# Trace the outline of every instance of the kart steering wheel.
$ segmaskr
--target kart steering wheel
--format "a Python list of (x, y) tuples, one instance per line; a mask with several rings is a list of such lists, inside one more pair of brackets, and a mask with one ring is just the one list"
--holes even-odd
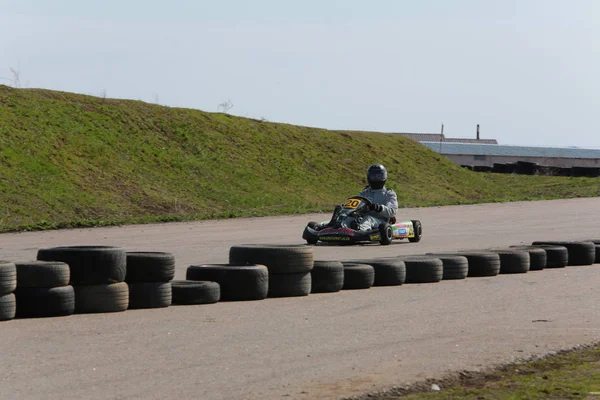
[(369, 205), (372, 204), (372, 201), (369, 199), (363, 196), (352, 196), (355, 198), (359, 199)]

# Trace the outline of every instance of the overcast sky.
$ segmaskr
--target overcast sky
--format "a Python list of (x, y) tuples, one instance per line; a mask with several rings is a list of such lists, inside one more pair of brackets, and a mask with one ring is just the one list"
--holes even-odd
[(146, 101), (216, 112), (219, 104), (231, 99), (231, 114), (315, 127), (393, 132), (438, 132), (444, 122), (446, 135), (453, 137), (475, 137), (476, 125), (480, 123), (482, 138), (495, 138), (502, 144), (600, 147), (600, 130), (597, 117), (600, 113), (600, 1), (596, 0), (411, 0), (227, 0), (172, 0), (168, 1), (144, 0), (0, 0), (0, 76), (5, 84), (12, 78), (10, 67), (20, 71), (21, 86), (43, 88)]

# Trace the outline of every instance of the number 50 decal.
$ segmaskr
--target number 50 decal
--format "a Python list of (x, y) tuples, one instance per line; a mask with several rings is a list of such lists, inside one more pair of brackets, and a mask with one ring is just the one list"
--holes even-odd
[(343, 207), (346, 208), (353, 209), (357, 208), (360, 203), (360, 200), (358, 199), (349, 199), (344, 203)]

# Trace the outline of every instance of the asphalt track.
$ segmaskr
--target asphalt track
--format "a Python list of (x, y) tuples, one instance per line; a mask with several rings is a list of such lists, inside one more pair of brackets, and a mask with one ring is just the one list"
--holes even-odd
[[(202, 306), (178, 306), (157, 310), (133, 310), (122, 313), (17, 320), (0, 323), (0, 399), (106, 399), (121, 398), (152, 399), (334, 399), (444, 375), (455, 370), (475, 370), (578, 345), (600, 341), (600, 265), (596, 265), (428, 284), (418, 284), (249, 302), (226, 302)], [(341, 259), (484, 248), (524, 243), (535, 240), (600, 238), (600, 199), (567, 200), (410, 209), (401, 209), (399, 215), (423, 221), (424, 239), (418, 244), (399, 242), (386, 247), (375, 245), (351, 247), (315, 246), (315, 259)], [(178, 263), (176, 278), (183, 278), (189, 264), (227, 262), (229, 245), (245, 243), (301, 243), (300, 234), (308, 219), (325, 220), (327, 215), (293, 216), (39, 232), (0, 235), (0, 259), (34, 259), (38, 248), (60, 245), (93, 244), (118, 245), (130, 249), (174, 252)]]

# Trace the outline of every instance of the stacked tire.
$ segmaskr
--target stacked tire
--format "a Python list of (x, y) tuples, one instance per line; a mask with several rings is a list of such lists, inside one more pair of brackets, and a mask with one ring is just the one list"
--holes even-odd
[(16, 302), (14, 292), (16, 288), (17, 282), (16, 267), (14, 263), (7, 261), (0, 261), (0, 321), (12, 320), (15, 316), (16, 312)]
[(159, 252), (127, 252), (126, 257), (127, 272), (125, 280), (129, 288), (129, 309), (141, 309), (162, 308), (170, 306), (172, 301), (172, 288), (171, 281), (173, 280), (175, 271), (175, 258), (171, 253)]
[(344, 267), (342, 263), (338, 261), (315, 260), (311, 274), (311, 293), (330, 293), (339, 292), (342, 288), (344, 284)]
[[(225, 301), (241, 301), (262, 300), (266, 298), (268, 294), (269, 284), (269, 275), (267, 267), (263, 265), (249, 264), (233, 265), (235, 264), (204, 264), (202, 265), (192, 265), (187, 268), (185, 281), (177, 284), (182, 286), (188, 284), (183, 282), (193, 281), (202, 282), (202, 286), (207, 286), (207, 282), (218, 284), (220, 300)], [(183, 304), (189, 304), (184, 297)], [(211, 287), (206, 287), (207, 291)]]
[(69, 285), (70, 279), (70, 269), (66, 263), (58, 261), (34, 261), (30, 262), (16, 262), (17, 276), (17, 288), (15, 292), (17, 307), (17, 317), (22, 318), (55, 317), (73, 315), (75, 308), (75, 294), (73, 286)]
[(268, 297), (283, 297), (306, 296), (311, 292), (312, 285), (311, 272), (314, 266), (313, 247), (306, 245), (268, 245), (247, 244), (232, 246), (229, 253), (229, 264), (257, 264), (266, 266), (269, 274)]
[(531, 244), (534, 245), (550, 245), (567, 247), (568, 255), (568, 266), (578, 266), (591, 265), (595, 263), (596, 255), (596, 251), (595, 244), (592, 242), (564, 241), (536, 241)]
[(125, 282), (126, 272), (126, 252), (124, 248), (109, 246), (64, 246), (59, 247), (40, 249), (36, 258), (41, 261), (60, 261), (65, 263), (69, 266), (70, 274), (70, 284), (74, 287), (75, 297), (75, 313), (101, 313), (126, 311), (129, 304), (129, 289)]

